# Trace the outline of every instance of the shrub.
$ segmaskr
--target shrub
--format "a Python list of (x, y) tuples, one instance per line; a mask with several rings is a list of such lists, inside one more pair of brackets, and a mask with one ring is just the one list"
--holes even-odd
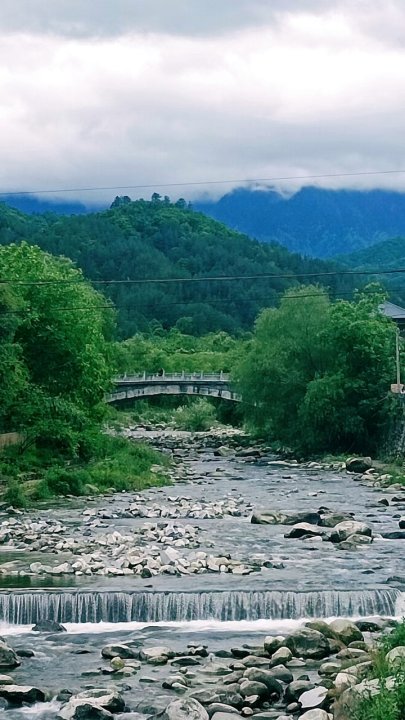
[(76, 470), (69, 470), (62, 468), (52, 468), (45, 473), (44, 480), (48, 487), (51, 495), (69, 495), (80, 496), (83, 492), (84, 485), (91, 482), (90, 474), (85, 470), (78, 469)]
[(25, 508), (27, 505), (27, 499), (24, 490), (19, 482), (16, 478), (12, 477), (8, 479), (6, 491), (3, 498), (5, 502), (13, 506), (19, 508)]
[(177, 428), (185, 430), (196, 431), (202, 431), (207, 430), (217, 423), (215, 408), (205, 399), (200, 398), (195, 402), (190, 405), (181, 407), (176, 410), (173, 415), (174, 422)]

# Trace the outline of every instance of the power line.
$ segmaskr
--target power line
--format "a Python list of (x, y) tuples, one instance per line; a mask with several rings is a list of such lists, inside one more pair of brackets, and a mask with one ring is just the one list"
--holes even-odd
[[(231, 305), (236, 301), (231, 299), (211, 299), (207, 298), (184, 301), (179, 301), (167, 302), (163, 299), (140, 303), (133, 305), (114, 305), (110, 304), (102, 305), (85, 306), (55, 307), (50, 308), (52, 312), (65, 312), (88, 311), (108, 309), (109, 310), (125, 310), (147, 308), (154, 306), (185, 306), (206, 304), (222, 304)], [(319, 293), (307, 293), (309, 294), (286, 295), (281, 298), (283, 300), (297, 300), (320, 297)], [(237, 299), (238, 304), (268, 302), (269, 298), (266, 295), (261, 297)], [(0, 315), (31, 313), (31, 308), (24, 308), (17, 310), (10, 310), (0, 311)], [(355, 294), (356, 290), (349, 292), (333, 294), (331, 299), (338, 299), (351, 296)], [(373, 291), (362, 290), (362, 294), (373, 294)], [(330, 292), (327, 296), (331, 297)]]
[(405, 268), (385, 269), (372, 268), (363, 270), (349, 270), (321, 271), (309, 273), (268, 273), (249, 275), (227, 275), (202, 277), (174, 278), (119, 279), (103, 280), (83, 278), (72, 279), (38, 280), (1, 279), (0, 284), (31, 286), (63, 285), (89, 283), (95, 285), (134, 285), (157, 284), (185, 283), (204, 282), (226, 282), (246, 280), (275, 279), (304, 279), (302, 278), (314, 279), (320, 277), (345, 276), (384, 275), (405, 273)]
[(13, 191), (4, 191), (0, 192), (0, 196), (36, 195), (49, 194), (60, 194), (82, 192), (93, 192), (142, 189), (147, 189), (171, 187), (191, 187), (213, 185), (230, 184), (243, 185), (253, 183), (270, 183), (282, 181), (323, 179), (345, 177), (376, 176), (398, 174), (404, 174), (405, 170), (401, 169), (332, 173), (318, 174), (296, 175), (279, 176), (264, 178), (226, 179), (218, 180), (171, 182), (159, 182), (144, 184), (101, 186), (78, 187), (74, 188), (44, 189)]

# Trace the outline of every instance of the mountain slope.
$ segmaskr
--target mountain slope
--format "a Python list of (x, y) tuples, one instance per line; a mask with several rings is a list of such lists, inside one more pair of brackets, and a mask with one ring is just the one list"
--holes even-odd
[[(174, 204), (162, 200), (132, 202), (127, 198), (117, 198), (109, 210), (81, 216), (62, 217), (54, 214), (30, 216), (0, 205), (0, 243), (20, 242), (25, 239), (54, 254), (66, 256), (74, 260), (91, 280), (118, 280), (122, 282), (97, 286), (117, 304), (120, 337), (128, 337), (140, 330), (147, 330), (153, 320), (166, 327), (177, 326), (182, 330), (200, 334), (221, 329), (233, 332), (250, 328), (261, 307), (274, 305), (280, 295), (286, 288), (301, 282), (300, 274), (328, 272), (336, 265), (301, 257), (276, 244), (262, 244), (232, 230), (219, 223), (185, 207), (184, 200)], [(352, 290), (352, 280), (333, 275), (324, 281), (334, 294)], [(248, 279), (208, 282), (202, 278), (235, 275)], [(264, 274), (272, 274), (272, 278), (259, 278)]]
[(226, 195), (214, 203), (197, 203), (194, 207), (209, 216), (262, 241), (275, 240), (293, 251), (316, 257), (328, 257), (356, 251), (388, 238), (405, 234), (405, 194), (381, 190), (363, 191), (339, 190), (327, 190), (306, 186), (292, 196), (287, 198), (271, 190), (258, 190), (238, 189)]

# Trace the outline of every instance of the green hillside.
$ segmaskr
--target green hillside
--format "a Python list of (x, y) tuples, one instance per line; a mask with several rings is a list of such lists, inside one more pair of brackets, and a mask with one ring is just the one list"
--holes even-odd
[[(59, 216), (55, 214), (29, 215), (0, 205), (0, 244), (17, 243), (24, 239), (56, 255), (64, 255), (75, 261), (92, 281), (122, 281), (110, 284), (95, 284), (117, 305), (119, 334), (121, 338), (130, 337), (136, 332), (149, 330), (150, 324), (157, 321), (165, 328), (176, 327), (181, 331), (200, 335), (214, 331), (223, 330), (233, 333), (250, 328), (260, 309), (276, 304), (283, 290), (305, 281), (301, 274), (326, 272), (336, 267), (335, 263), (301, 257), (276, 244), (262, 244), (226, 227), (222, 224), (188, 208), (183, 200), (173, 203), (154, 194), (152, 200), (131, 202), (129, 198), (116, 198), (110, 209), (102, 212), (78, 216)], [(333, 296), (352, 291), (351, 279), (331, 276), (324, 281)], [(203, 278), (235, 275), (250, 279), (208, 282)], [(272, 274), (271, 278), (256, 277), (264, 274)]]
[[(398, 270), (405, 267), (405, 237), (397, 237), (392, 239), (380, 242), (373, 246), (347, 255), (339, 256), (336, 260), (340, 263), (354, 269), (375, 271), (376, 270)], [(401, 304), (405, 304), (405, 272), (382, 275), (374, 274), (373, 277), (382, 281), (387, 288), (393, 301)]]

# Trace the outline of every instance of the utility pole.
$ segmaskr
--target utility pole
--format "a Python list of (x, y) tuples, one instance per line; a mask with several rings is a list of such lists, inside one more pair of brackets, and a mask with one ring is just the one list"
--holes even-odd
[(400, 362), (400, 334), (399, 327), (397, 327), (396, 330), (396, 376), (398, 392), (399, 394), (401, 391), (401, 385)]

